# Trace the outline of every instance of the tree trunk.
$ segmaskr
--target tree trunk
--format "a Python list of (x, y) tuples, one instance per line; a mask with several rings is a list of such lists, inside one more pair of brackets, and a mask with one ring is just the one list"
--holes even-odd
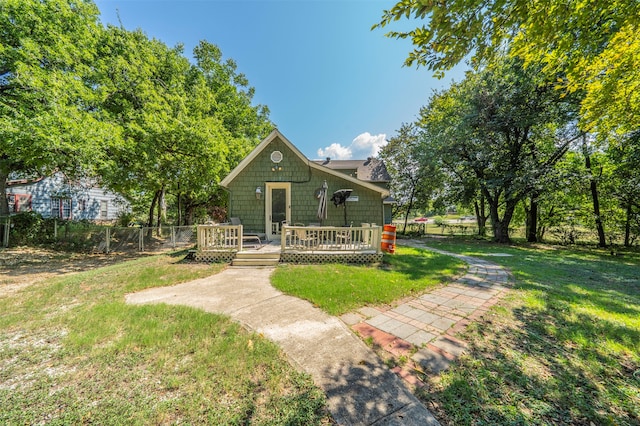
[(632, 203), (628, 201), (626, 211), (625, 229), (624, 246), (626, 247), (630, 247), (631, 222), (632, 212)]
[(191, 203), (187, 202), (185, 202), (185, 208), (184, 206), (185, 212), (184, 219), (186, 227), (187, 226), (189, 226), (193, 224), (193, 220), (195, 212), (195, 208)]
[(406, 230), (408, 219), (409, 214), (412, 209), (413, 205), (413, 201), (415, 193), (415, 187), (413, 187), (411, 193), (409, 203), (405, 216), (405, 218), (403, 230), (402, 234), (406, 235)]
[(9, 216), (9, 209), (6, 190), (7, 190), (7, 183), (9, 172), (4, 167), (0, 167), (0, 217)]
[(159, 191), (155, 191), (153, 199), (149, 210), (149, 213), (147, 225), (148, 230), (147, 231), (147, 238), (150, 239), (153, 237), (153, 228), (155, 207), (159, 197)]
[(177, 205), (178, 213), (178, 219), (177, 223), (179, 227), (183, 225), (182, 206), (182, 199), (180, 191), (180, 183), (178, 183)]
[(148, 219), (147, 223), (147, 227), (152, 227), (154, 222), (154, 216), (155, 208), (158, 198), (159, 194), (159, 190), (154, 193), (154, 197), (151, 204), (149, 211)]
[(486, 223), (487, 219), (485, 207), (485, 198), (481, 194), (479, 203), (478, 200), (474, 200), (474, 206), (478, 228), (478, 236), (482, 237), (486, 236)]
[(158, 194), (157, 213), (157, 224), (158, 236), (162, 235), (161, 234), (161, 225), (165, 222), (166, 216), (166, 209), (165, 190), (164, 185)]
[(585, 160), (585, 168), (589, 171), (590, 177), (590, 188), (592, 197), (595, 220), (598, 236), (599, 241), (598, 246), (603, 248), (606, 247), (606, 239), (603, 224), (601, 219), (599, 201), (599, 197), (596, 180), (593, 176), (591, 168), (590, 155), (586, 152), (586, 146), (584, 150)]
[(526, 228), (527, 238), (527, 242), (538, 242), (538, 202), (537, 200), (539, 196), (538, 192), (531, 193), (530, 202), (530, 206), (527, 210)]
[[(540, 225), (537, 234), (538, 242), (543, 242), (544, 240), (544, 236), (546, 231), (546, 227), (547, 226), (543, 225), (541, 227)], [(547, 218), (547, 219), (551, 219), (553, 216), (555, 207), (551, 206), (548, 213)]]
[(488, 197), (491, 218), (494, 235), (493, 241), (500, 243), (511, 243), (509, 232), (509, 226), (518, 201), (514, 199), (507, 200), (506, 203), (502, 219), (500, 219), (499, 212), (499, 196), (497, 195), (494, 197)]

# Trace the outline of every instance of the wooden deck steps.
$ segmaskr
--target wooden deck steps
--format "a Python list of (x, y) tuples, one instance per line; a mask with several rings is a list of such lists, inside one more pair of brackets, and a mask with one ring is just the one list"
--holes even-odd
[(274, 266), (278, 265), (280, 258), (280, 253), (278, 252), (244, 251), (242, 252), (238, 252), (233, 260), (231, 265), (235, 267), (238, 266)]

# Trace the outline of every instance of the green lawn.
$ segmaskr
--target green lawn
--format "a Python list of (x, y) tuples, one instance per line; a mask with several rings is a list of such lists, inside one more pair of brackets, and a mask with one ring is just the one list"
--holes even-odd
[[(0, 424), (174, 424), (328, 424), (322, 392), (313, 385), (309, 377), (293, 371), (276, 346), (223, 317), (188, 308), (163, 305), (131, 306), (124, 304), (124, 294), (150, 287), (168, 285), (216, 273), (218, 266), (186, 264), (164, 254), (43, 281), (0, 299)], [(640, 425), (640, 255), (611, 256), (605, 251), (538, 246), (506, 246), (471, 240), (449, 239), (426, 239), (428, 244), (445, 250), (485, 258), (510, 268), (516, 281), (515, 289), (481, 322), (472, 324), (461, 337), (470, 344), (469, 352), (417, 393), (444, 425), (549, 424)], [(395, 255), (385, 256), (384, 264), (374, 267), (335, 265), (289, 266), (278, 268), (273, 279), (279, 288), (307, 299), (336, 315), (367, 305), (381, 304), (419, 293), (459, 273), (461, 264), (456, 259), (402, 246)], [(509, 257), (489, 256), (496, 253), (513, 255)]]
[[(444, 240), (426, 239), (427, 244), (445, 250), (484, 258), (511, 268), (516, 281), (516, 289), (484, 322), (473, 324), (462, 337), (471, 344), (469, 353), (420, 393), (430, 407), (437, 407), (437, 413), (443, 424), (457, 425), (472, 424), (555, 424), (640, 425), (640, 255), (631, 253), (621, 257), (610, 256), (609, 252), (585, 249), (569, 249), (540, 245), (505, 246), (471, 240), (448, 239)], [(511, 254), (511, 257), (493, 257), (491, 253)]]
[(385, 255), (383, 262), (380, 266), (359, 266), (339, 264), (311, 265), (289, 265), (278, 268), (272, 276), (272, 284), (281, 291), (310, 301), (332, 315), (340, 315), (367, 305), (376, 305), (389, 303), (404, 297), (419, 294), (450, 279), (462, 270), (464, 263), (454, 258), (419, 249), (404, 247), (398, 247), (395, 255)]
[(175, 424), (321, 424), (330, 421), (325, 409), (325, 397), (308, 376), (296, 372), (275, 345), (224, 317), (189, 308), (163, 305), (129, 306), (124, 303), (124, 294), (150, 287), (171, 285), (216, 273), (220, 267), (177, 262), (180, 258), (161, 254), (37, 283), (17, 293), (0, 298), (0, 424)]

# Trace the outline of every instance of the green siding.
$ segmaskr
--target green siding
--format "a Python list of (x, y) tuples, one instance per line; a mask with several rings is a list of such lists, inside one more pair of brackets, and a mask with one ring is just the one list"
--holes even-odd
[[(358, 202), (347, 202), (347, 223), (358, 227), (361, 223), (375, 223), (379, 225), (384, 223), (384, 212), (380, 193), (352, 183), (330, 174), (312, 168), (289, 149), (277, 136), (245, 169), (241, 171), (229, 185), (230, 196), (229, 217), (240, 217), (246, 231), (265, 232), (265, 182), (291, 182), (291, 222), (307, 224), (320, 222), (316, 215), (319, 201), (315, 195), (317, 190), (322, 187), (323, 181), (327, 181), (329, 199), (334, 191), (345, 188), (353, 189), (352, 195), (359, 198)], [(336, 207), (328, 200), (327, 218), (322, 224), (332, 226), (344, 226), (343, 206)], [(270, 154), (276, 150), (283, 152), (283, 159), (279, 164), (281, 171), (271, 171), (274, 165), (270, 159)], [(257, 201), (255, 193), (258, 186), (263, 192), (262, 199)]]

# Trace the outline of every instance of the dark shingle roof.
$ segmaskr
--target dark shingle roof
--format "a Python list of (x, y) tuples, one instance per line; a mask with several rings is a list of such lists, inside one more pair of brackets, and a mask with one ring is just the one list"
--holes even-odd
[(360, 180), (370, 182), (389, 182), (391, 179), (389, 174), (383, 161), (375, 158), (369, 158), (365, 160), (335, 160), (331, 159), (321, 160), (314, 160), (315, 163), (334, 170), (356, 170), (357, 176), (353, 176)]

